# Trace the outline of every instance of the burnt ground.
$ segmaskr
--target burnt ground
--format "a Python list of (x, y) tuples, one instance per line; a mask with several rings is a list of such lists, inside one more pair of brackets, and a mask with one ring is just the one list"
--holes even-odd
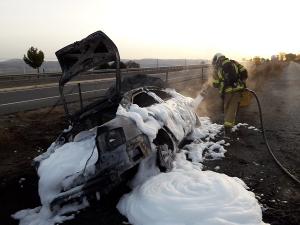
[[(32, 158), (39, 155), (41, 151), (45, 150), (65, 126), (62, 110), (58, 108), (47, 115), (48, 109), (19, 113), (0, 117), (0, 224), (18, 224), (18, 222), (10, 218), (11, 214), (21, 209), (32, 208), (39, 205), (38, 188), (37, 184), (38, 178), (34, 169), (31, 165)], [(215, 170), (216, 166), (220, 167), (219, 172), (238, 177), (242, 179), (256, 195), (263, 208), (263, 220), (274, 225), (293, 225), (300, 224), (300, 187), (292, 180), (277, 166), (269, 153), (259, 132), (243, 127), (236, 134), (239, 140), (234, 139), (227, 149), (226, 158), (219, 160), (205, 162), (205, 168)], [(262, 104), (267, 137), (274, 153), (281, 163), (300, 179), (300, 153), (298, 149), (300, 141), (300, 89), (300, 64), (290, 64), (279, 76), (269, 71), (268, 79), (259, 78), (260, 82), (259, 88), (255, 85)], [(88, 225), (98, 224), (122, 224), (127, 219), (122, 217), (115, 208), (119, 198), (127, 189), (123, 187), (115, 191), (112, 195), (102, 199), (101, 204), (85, 210), (76, 216), (76, 220), (65, 222), (64, 224)], [(201, 105), (198, 113), (202, 116), (207, 115), (211, 117), (213, 121), (221, 123), (222, 119), (220, 98), (216, 90), (211, 89), (207, 97)], [(253, 100), (251, 105), (239, 111), (239, 121), (259, 128), (258, 110)], [(193, 95), (192, 88), (185, 85), (184, 93)]]
[(17, 209), (36, 207), (39, 203), (39, 197), (37, 192), (38, 188), (38, 178), (34, 168), (31, 165), (32, 159), (39, 154), (49, 146), (49, 143), (53, 142), (58, 133), (65, 127), (62, 109), (55, 109), (49, 115), (48, 113), (49, 109), (35, 110), (37, 111), (19, 113), (3, 116), (0, 117), (0, 213), (0, 224), (17, 224), (17, 222), (11, 219), (9, 215)]

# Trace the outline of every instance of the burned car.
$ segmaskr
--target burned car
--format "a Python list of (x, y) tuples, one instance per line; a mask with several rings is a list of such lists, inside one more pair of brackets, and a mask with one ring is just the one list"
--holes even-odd
[[(120, 58), (117, 47), (103, 32), (99, 31), (80, 41), (67, 46), (56, 52), (57, 57), (62, 69), (63, 74), (59, 82), (59, 88), (66, 116), (69, 122), (69, 128), (64, 130), (46, 152), (35, 158), (34, 161), (37, 168), (46, 167), (47, 162), (55, 153), (69, 144), (78, 145), (87, 139), (92, 141), (88, 151), (85, 165), (80, 167), (80, 171), (74, 170), (73, 174), (64, 175), (60, 181), (61, 185), (55, 187), (56, 192), (47, 199), (50, 209), (54, 210), (74, 201), (81, 202), (86, 196), (89, 200), (99, 199), (99, 195), (108, 193), (115, 187), (128, 178), (128, 171), (137, 167), (141, 161), (151, 155), (156, 154), (158, 167), (163, 171), (168, 171), (172, 169), (172, 163), (180, 145), (199, 122), (197, 116), (190, 110), (193, 104), (182, 99), (179, 94), (166, 88), (164, 83), (161, 79), (144, 75), (138, 75), (121, 79)], [(82, 107), (82, 97), (79, 91), (81, 109), (74, 113), (70, 113), (70, 103), (65, 97), (64, 88), (67, 83), (80, 74), (92, 69), (99, 65), (108, 62), (116, 62), (117, 67), (115, 71), (115, 85), (109, 89), (104, 97)], [(146, 124), (155, 123), (155, 130), (148, 128), (152, 133), (148, 133)], [(39, 191), (43, 193), (42, 187)], [(92, 170), (87, 168), (92, 166)], [(78, 163), (74, 161), (69, 163)]]

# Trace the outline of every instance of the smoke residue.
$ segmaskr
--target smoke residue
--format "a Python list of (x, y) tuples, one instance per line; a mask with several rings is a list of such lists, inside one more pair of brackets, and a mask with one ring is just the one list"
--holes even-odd
[(222, 112), (222, 102), (217, 89), (212, 87), (212, 71), (213, 73), (212, 67), (205, 68), (203, 78), (201, 70), (195, 70), (198, 74), (199, 79), (195, 79), (181, 83), (178, 83), (171, 86), (180, 91), (183, 95), (191, 97), (195, 99), (195, 110), (199, 116), (206, 116), (210, 117), (215, 114), (214, 112), (218, 111)]
[[(191, 97), (195, 99), (195, 104), (199, 106), (195, 110), (199, 116), (207, 116), (211, 118), (215, 121), (222, 121), (223, 106), (223, 102), (218, 89), (212, 87), (212, 67), (208, 68), (210, 69), (206, 69), (202, 80), (201, 70), (194, 70), (193, 73), (198, 73), (199, 79), (194, 79), (189, 81), (173, 84), (171, 86), (180, 91), (183, 95)], [(242, 63), (248, 71), (248, 78), (246, 82), (248, 88), (255, 90), (258, 90), (262, 88), (266, 80), (278, 77), (282, 72), (286, 65), (286, 63), (278, 61), (271, 61), (267, 62), (264, 62), (256, 66), (253, 62)], [(203, 97), (203, 90), (206, 90), (207, 93)], [(191, 71), (187, 71), (188, 76)]]
[(271, 61), (265, 62), (259, 64), (255, 64), (251, 62), (243, 63), (248, 72), (248, 78), (246, 83), (248, 88), (252, 89), (253, 90), (260, 90), (263, 86), (266, 80), (278, 77), (280, 75), (281, 75), (283, 70), (287, 64), (287, 63), (275, 60)]

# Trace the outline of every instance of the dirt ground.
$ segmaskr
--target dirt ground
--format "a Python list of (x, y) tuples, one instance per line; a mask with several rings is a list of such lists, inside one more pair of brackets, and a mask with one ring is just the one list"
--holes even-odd
[[(18, 221), (11, 219), (10, 215), (20, 209), (31, 208), (40, 205), (37, 186), (38, 178), (34, 169), (31, 165), (32, 158), (44, 151), (66, 125), (64, 122), (62, 108), (57, 108), (47, 115), (48, 109), (14, 114), (0, 117), (0, 224), (18, 224)], [(255, 194), (263, 208), (263, 220), (273, 225), (300, 225), (300, 187), (283, 172), (274, 161), (266, 148), (260, 132), (248, 129), (248, 127), (241, 127), (237, 133), (235, 138), (227, 148), (226, 159), (205, 162), (205, 169), (216, 170), (216, 166), (219, 166), (218, 172), (241, 178)], [(257, 90), (263, 109), (263, 114), (267, 137), (275, 155), (286, 168), (300, 180), (300, 151), (298, 150), (300, 141), (300, 89), (300, 64), (291, 63), (279, 75), (269, 70), (267, 79), (261, 77), (263, 72), (258, 72), (248, 80), (259, 80), (259, 83), (255, 82), (249, 85)], [(119, 214), (115, 207), (120, 196), (129, 189), (122, 187), (106, 198), (102, 199), (101, 204), (85, 210), (76, 216), (76, 220), (64, 222), (64, 224), (88, 225), (111, 224), (122, 224), (128, 220)], [(221, 123), (222, 119), (221, 101), (216, 90), (210, 89), (207, 97), (200, 106), (198, 112), (199, 116), (210, 116), (213, 121)], [(251, 105), (239, 111), (238, 121), (260, 128), (257, 107), (253, 100)], [(193, 95), (195, 91), (186, 85), (182, 93)]]
[(35, 110), (37, 111), (19, 113), (3, 116), (0, 117), (0, 212), (0, 224), (17, 224), (17, 222), (11, 219), (9, 215), (17, 209), (27, 208), (37, 206), (39, 203), (39, 197), (37, 192), (38, 188), (37, 184), (38, 180), (35, 170), (31, 165), (32, 159), (46, 149), (50, 143), (54, 141), (58, 133), (65, 127), (62, 110), (58, 109), (53, 110), (51, 114), (47, 114), (48, 109)]

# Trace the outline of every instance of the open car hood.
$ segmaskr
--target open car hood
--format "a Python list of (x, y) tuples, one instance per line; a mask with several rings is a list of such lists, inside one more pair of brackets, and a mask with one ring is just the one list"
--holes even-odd
[(108, 62), (115, 61), (117, 66), (116, 79), (116, 86), (118, 91), (118, 84), (120, 80), (120, 71), (119, 66), (120, 58), (118, 50), (116, 46), (110, 38), (105, 34), (101, 31), (97, 31), (83, 39), (67, 46), (59, 50), (55, 53), (60, 64), (63, 73), (61, 78), (59, 82), (60, 87), (62, 87), (68, 82), (76, 76), (83, 72), (87, 71), (100, 65)]

